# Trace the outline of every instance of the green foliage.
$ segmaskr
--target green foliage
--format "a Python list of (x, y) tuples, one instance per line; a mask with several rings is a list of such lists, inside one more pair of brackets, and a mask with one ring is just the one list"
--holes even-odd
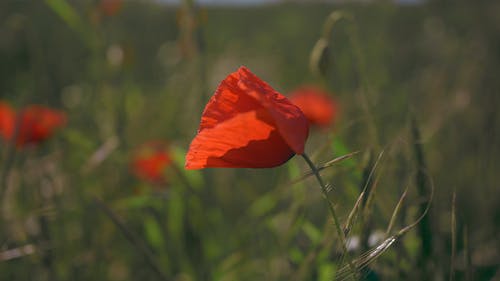
[(80, 18), (76, 11), (73, 9), (71, 5), (64, 0), (46, 0), (47, 5), (70, 27), (78, 31), (83, 27), (83, 23), (82, 23)]
[[(115, 15), (105, 15), (98, 1), (47, 0), (43, 1), (0, 1), (0, 97), (19, 108), (33, 102), (63, 109), (68, 115), (68, 125), (44, 144), (27, 149), (14, 149), (1, 140), (0, 163), (0, 280), (325, 280), (351, 276), (347, 262), (352, 257), (362, 280), (496, 280), (499, 273), (498, 250), (500, 227), (498, 178), (500, 105), (498, 5), (491, 0), (473, 4), (462, 1), (449, 5), (439, 0), (411, 6), (374, 2), (359, 4), (286, 4), (240, 8), (161, 5), (155, 1), (125, 1)], [(241, 65), (245, 65), (284, 94), (303, 84), (317, 84), (329, 90), (339, 103), (339, 115), (334, 127), (324, 131), (311, 129), (307, 147), (318, 166), (353, 151), (362, 151), (320, 170), (343, 227), (352, 218), (347, 237), (360, 243), (344, 253), (320, 188), (303, 159), (296, 157), (276, 169), (212, 169), (193, 171), (183, 170), (185, 153), (196, 131), (203, 107), (221, 79)], [(165, 169), (166, 183), (152, 183), (133, 177), (130, 162), (135, 147), (150, 140), (162, 140), (168, 143), (172, 164)], [(431, 179), (435, 187), (435, 198), (419, 232), (408, 227), (426, 210)], [(386, 229), (390, 221), (394, 241), (385, 249), (375, 234)], [(366, 175), (370, 173), (370, 196), (360, 198)], [(384, 156), (376, 166), (373, 161), (383, 150)], [(456, 191), (452, 212), (451, 195)]]

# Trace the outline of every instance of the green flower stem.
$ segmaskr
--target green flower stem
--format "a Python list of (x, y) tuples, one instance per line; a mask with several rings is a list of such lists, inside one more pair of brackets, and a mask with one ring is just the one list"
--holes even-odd
[(317, 168), (311, 160), (304, 152), (301, 156), (303, 157), (311, 169), (320, 185), (323, 197), (324, 197), (328, 204), (329, 210), (333, 218), (336, 230), (339, 237), (341, 241), (343, 252), (347, 259), (349, 266), (353, 273), (356, 278), (357, 274), (354, 264), (348, 253), (347, 248), (346, 238), (344, 232), (342, 231), (338, 217), (336, 214), (334, 206), (332, 201), (328, 198), (328, 194), (327, 187), (321, 177)]

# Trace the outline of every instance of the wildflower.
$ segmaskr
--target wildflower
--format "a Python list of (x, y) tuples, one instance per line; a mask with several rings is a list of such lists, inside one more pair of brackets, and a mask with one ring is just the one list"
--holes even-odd
[(167, 149), (167, 147), (164, 143), (157, 141), (151, 141), (143, 144), (136, 149), (132, 157), (131, 164), (131, 172), (140, 179), (157, 184), (163, 184), (167, 182), (164, 173), (165, 169), (172, 163), (172, 160)]
[(113, 16), (118, 13), (121, 9), (123, 4), (123, 0), (101, 0), (99, 7), (100, 11), (102, 11), (105, 15), (110, 17)]
[(6, 140), (10, 140), (13, 136), (15, 127), (15, 112), (13, 108), (8, 104), (4, 102), (0, 101), (0, 136)]
[(32, 105), (28, 106), (16, 114), (15, 110), (11, 108), (8, 104), (0, 101), (0, 134), (6, 141), (11, 141), (15, 138), (15, 143), (17, 147), (23, 147), (27, 145), (40, 143), (53, 135), (56, 130), (65, 125), (66, 121), (66, 116), (63, 112), (39, 105)]
[(310, 86), (302, 87), (294, 91), (290, 95), (290, 99), (294, 104), (300, 108), (309, 121), (311, 125), (316, 125), (320, 127), (328, 127), (334, 123), (337, 112), (337, 103), (328, 94), (328, 93), (318, 88)]
[(19, 130), (16, 137), (16, 146), (21, 147), (30, 144), (39, 144), (53, 135), (55, 131), (66, 124), (66, 116), (64, 112), (39, 105), (30, 105), (23, 109), (19, 114)]
[(305, 142), (308, 136), (309, 126), (306, 118), (298, 107), (294, 105), (285, 97), (273, 89), (266, 83), (252, 73), (245, 67), (240, 67), (236, 72), (232, 73), (221, 82), (215, 93), (206, 106), (203, 112), (198, 132), (191, 144), (186, 157), (185, 169), (197, 169), (211, 167), (260, 168), (274, 167), (282, 164), (289, 160), (294, 154), (303, 154)]

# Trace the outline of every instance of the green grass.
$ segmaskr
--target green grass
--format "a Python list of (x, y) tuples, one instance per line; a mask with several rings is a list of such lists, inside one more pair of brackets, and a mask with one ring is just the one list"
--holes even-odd
[[(383, 3), (329, 5), (289, 4), (247, 8), (209, 7), (167, 7), (144, 1), (125, 1), (123, 8), (115, 17), (100, 17), (94, 10), (98, 1), (0, 1), (0, 98), (18, 107), (35, 102), (66, 110), (69, 122), (66, 127), (47, 142), (33, 149), (13, 150), (1, 142), (0, 253), (0, 280), (334, 280), (336, 273), (348, 278), (347, 260), (320, 188), (306, 162), (296, 156), (281, 167), (270, 169), (210, 169), (198, 171), (183, 171), (185, 152), (196, 131), (203, 108), (220, 81), (243, 64), (284, 94), (303, 84), (319, 84), (329, 89), (340, 104), (340, 115), (332, 131), (312, 130), (305, 149), (317, 167), (335, 158), (356, 151), (361, 152), (321, 170), (322, 180), (334, 187), (327, 195), (333, 203), (341, 226), (350, 225), (346, 238), (358, 237), (362, 246), (349, 252), (363, 280), (497, 280), (499, 275), (500, 212), (498, 182), (500, 105), (498, 5), (491, 0), (473, 4), (433, 1), (421, 6), (399, 6)], [(128, 169), (132, 149), (144, 142), (163, 138), (171, 144), (177, 168), (167, 168), (168, 187), (159, 188), (135, 178)], [(352, 15), (353, 21), (339, 21), (329, 34), (325, 76), (310, 72), (310, 53), (323, 32), (324, 23), (333, 10)], [(367, 240), (376, 231), (385, 232), (389, 224), (396, 239), (390, 246), (375, 249)], [(427, 216), (412, 229), (404, 229), (416, 221), (427, 206), (432, 181), (435, 193)], [(110, 64), (109, 57), (118, 45), (123, 54), (121, 63)], [(95, 160), (96, 153), (106, 151), (105, 158)], [(366, 197), (359, 197), (366, 186)]]

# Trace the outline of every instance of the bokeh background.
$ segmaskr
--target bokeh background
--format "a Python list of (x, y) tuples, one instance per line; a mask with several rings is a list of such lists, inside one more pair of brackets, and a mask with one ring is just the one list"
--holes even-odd
[[(271, 169), (215, 169), (184, 171), (184, 155), (195, 134), (204, 106), (222, 79), (243, 64), (284, 95), (302, 85), (316, 85), (329, 91), (340, 107), (333, 128), (312, 130), (305, 149), (318, 164), (354, 151), (361, 152), (322, 171), (325, 180), (334, 186), (331, 196), (344, 223), (364, 186), (369, 186), (373, 194), (351, 232), (351, 254), (354, 258), (369, 250), (369, 238), (385, 231), (398, 201), (406, 186), (409, 192), (396, 218), (396, 230), (416, 220), (434, 185), (434, 197), (427, 218), (363, 268), (364, 280), (500, 280), (500, 193), (497, 176), (500, 169), (500, 4), (496, 1), (242, 1), (232, 1), (46, 0), (0, 0), (0, 98), (18, 109), (29, 104), (40, 104), (65, 111), (69, 122), (44, 144), (18, 150), (2, 141), (1, 158), (0, 280), (332, 280), (342, 266), (340, 247), (317, 183), (312, 179), (293, 181), (310, 170), (299, 156), (280, 167)], [(174, 162), (164, 170), (165, 182), (153, 183), (134, 177), (129, 164), (136, 148), (147, 141), (164, 141)]]

